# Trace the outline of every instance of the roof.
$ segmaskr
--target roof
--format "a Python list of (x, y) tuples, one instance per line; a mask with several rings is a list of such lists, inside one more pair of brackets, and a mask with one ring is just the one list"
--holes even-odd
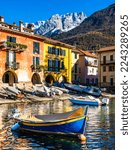
[(105, 47), (100, 49), (97, 51), (98, 53), (101, 52), (110, 51), (115, 50), (115, 46), (108, 46), (110, 47)]
[[(0, 22), (1, 25), (4, 25), (2, 26), (0, 26), (0, 31), (5, 32), (14, 33), (15, 34), (24, 36), (34, 38), (38, 40), (42, 41), (46, 43), (53, 44), (64, 47), (74, 49), (72, 48), (76, 48), (73, 46), (68, 44), (55, 40), (53, 40), (53, 39), (42, 36), (36, 34), (32, 34), (33, 31), (27, 28), (24, 28), (26, 32), (21, 32), (17, 29), (19, 29), (19, 26), (13, 25), (2, 22)], [(12, 27), (16, 27), (15, 28), (13, 31)], [(18, 30), (15, 30), (16, 29)]]
[(97, 55), (91, 53), (87, 51), (79, 50), (81, 53), (80, 55), (88, 56), (89, 57), (98, 58)]
[(72, 52), (80, 53), (80, 51), (78, 49), (74, 48), (73, 47)]

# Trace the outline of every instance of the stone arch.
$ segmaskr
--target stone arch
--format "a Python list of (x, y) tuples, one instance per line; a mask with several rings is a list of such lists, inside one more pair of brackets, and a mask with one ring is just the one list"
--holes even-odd
[(31, 84), (41, 84), (41, 79), (39, 74), (38, 73), (34, 73), (32, 76), (31, 82), (33, 83)]
[(11, 71), (6, 71), (3, 75), (2, 79), (3, 83), (10, 83), (8, 84), (13, 86), (13, 83), (18, 83), (18, 79), (17, 74), (13, 71), (9, 70)]
[(51, 75), (47, 75), (45, 78), (45, 80), (47, 83), (52, 85), (55, 81), (54, 77)]
[(59, 75), (58, 82), (61, 83), (63, 82), (63, 83), (67, 82), (67, 80), (65, 76), (61, 75), (60, 77)]

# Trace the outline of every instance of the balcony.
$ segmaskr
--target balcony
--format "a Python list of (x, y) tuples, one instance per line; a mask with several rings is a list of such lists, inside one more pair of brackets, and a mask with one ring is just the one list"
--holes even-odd
[(44, 70), (44, 66), (40, 65), (31, 65), (31, 68), (32, 72), (42, 72), (40, 71)]
[(27, 45), (17, 43), (4, 41), (2, 42), (0, 42), (0, 49), (3, 50), (9, 50), (17, 52), (22, 52), (26, 50), (27, 46)]
[(100, 64), (102, 65), (111, 64), (115, 64), (115, 60), (107, 60), (105, 61), (101, 61)]
[(8, 62), (8, 64), (6, 61), (5, 66), (5, 68), (8, 69), (12, 69), (16, 70), (20, 68), (20, 63), (18, 62), (11, 62), (13, 63)]
[(96, 67), (99, 65), (96, 63), (92, 62), (88, 61), (90, 62), (85, 62), (86, 67), (87, 66)]

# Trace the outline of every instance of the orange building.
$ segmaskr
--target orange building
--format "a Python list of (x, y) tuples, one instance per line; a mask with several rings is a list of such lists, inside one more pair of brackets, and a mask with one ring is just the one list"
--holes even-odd
[(40, 67), (43, 63), (43, 57), (44, 45), (43, 41), (44, 41), (42, 37), (37, 35), (34, 35), (32, 30), (27, 28), (24, 28), (22, 23), (20, 20), (19, 25), (20, 26), (16, 26), (16, 24), (11, 25), (6, 23), (4, 23), (4, 18), (0, 16), (0, 83), (8, 83), (11, 85), (14, 83), (22, 82), (25, 83), (32, 82), (33, 84), (38, 83), (40, 83), (43, 79), (43, 72), (42, 72)]

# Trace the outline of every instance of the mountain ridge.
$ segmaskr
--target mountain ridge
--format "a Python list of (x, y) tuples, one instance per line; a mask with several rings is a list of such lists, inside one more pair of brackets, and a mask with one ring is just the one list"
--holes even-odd
[(80, 25), (73, 29), (65, 33), (60, 34), (52, 38), (58, 40), (59, 40), (68, 44), (74, 45), (84, 50), (95, 50), (100, 48), (101, 47), (109, 46), (114, 45), (115, 39), (115, 4), (113, 4), (109, 6), (92, 14), (92, 15), (86, 18)]
[[(74, 28), (80, 24), (86, 17), (86, 15), (82, 12), (78, 13), (74, 12), (75, 13), (67, 13), (63, 15), (56, 14), (54, 15), (49, 19), (45, 21), (38, 21), (35, 23), (31, 23), (35, 27), (33, 27), (35, 34), (43, 35), (44, 36), (51, 37), (57, 35), (61, 33), (66, 32)], [(26, 23), (25, 26), (27, 27), (29, 23)]]

